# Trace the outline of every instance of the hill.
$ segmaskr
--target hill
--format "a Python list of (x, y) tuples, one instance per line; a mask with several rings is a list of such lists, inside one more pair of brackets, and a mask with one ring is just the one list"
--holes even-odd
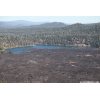
[(0, 28), (17, 28), (25, 26), (38, 25), (42, 23), (40, 22), (34, 22), (23, 20), (16, 20), (14, 21), (1, 21), (0, 24)]
[(67, 25), (61, 22), (52, 22), (50, 23), (46, 23), (39, 25), (39, 27), (46, 28), (57, 28), (66, 27)]

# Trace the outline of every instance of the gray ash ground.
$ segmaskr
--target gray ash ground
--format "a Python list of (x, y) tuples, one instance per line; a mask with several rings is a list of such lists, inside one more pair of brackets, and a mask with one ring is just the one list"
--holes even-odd
[(56, 49), (52, 50), (37, 49), (33, 49), (32, 52), (23, 54), (14, 54), (6, 53), (0, 54), (0, 82), (3, 83), (72, 83), (89, 82), (100, 82), (100, 50), (98, 49)]

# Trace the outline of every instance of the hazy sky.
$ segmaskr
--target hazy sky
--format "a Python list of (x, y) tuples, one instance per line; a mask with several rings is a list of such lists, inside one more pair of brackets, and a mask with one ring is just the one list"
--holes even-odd
[(100, 22), (100, 16), (0, 16), (0, 21), (6, 21), (21, 20), (26, 20), (36, 22), (57, 22), (72, 23), (93, 23)]

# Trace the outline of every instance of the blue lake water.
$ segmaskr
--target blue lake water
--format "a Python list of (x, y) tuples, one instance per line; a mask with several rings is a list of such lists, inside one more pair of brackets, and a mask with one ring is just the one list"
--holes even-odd
[(10, 53), (15, 54), (19, 54), (31, 52), (33, 49), (58, 49), (71, 48), (73, 46), (65, 46), (67, 47), (63, 46), (58, 46), (44, 45), (34, 45), (36, 46), (31, 46), (21, 47), (11, 48), (7, 49)]

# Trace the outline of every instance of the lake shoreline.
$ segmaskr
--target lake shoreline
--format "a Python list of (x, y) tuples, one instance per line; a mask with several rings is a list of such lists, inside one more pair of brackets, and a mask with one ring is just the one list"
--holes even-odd
[(42, 44), (44, 45), (38, 44), (36, 45), (31, 45), (18, 47), (11, 48), (7, 48), (6, 51), (7, 51), (14, 54), (18, 54), (30, 52), (34, 49), (49, 49), (47, 50), (52, 49), (90, 49), (90, 47), (82, 47), (71, 45), (63, 46), (59, 45), (61, 46), (57, 45), (46, 45)]

